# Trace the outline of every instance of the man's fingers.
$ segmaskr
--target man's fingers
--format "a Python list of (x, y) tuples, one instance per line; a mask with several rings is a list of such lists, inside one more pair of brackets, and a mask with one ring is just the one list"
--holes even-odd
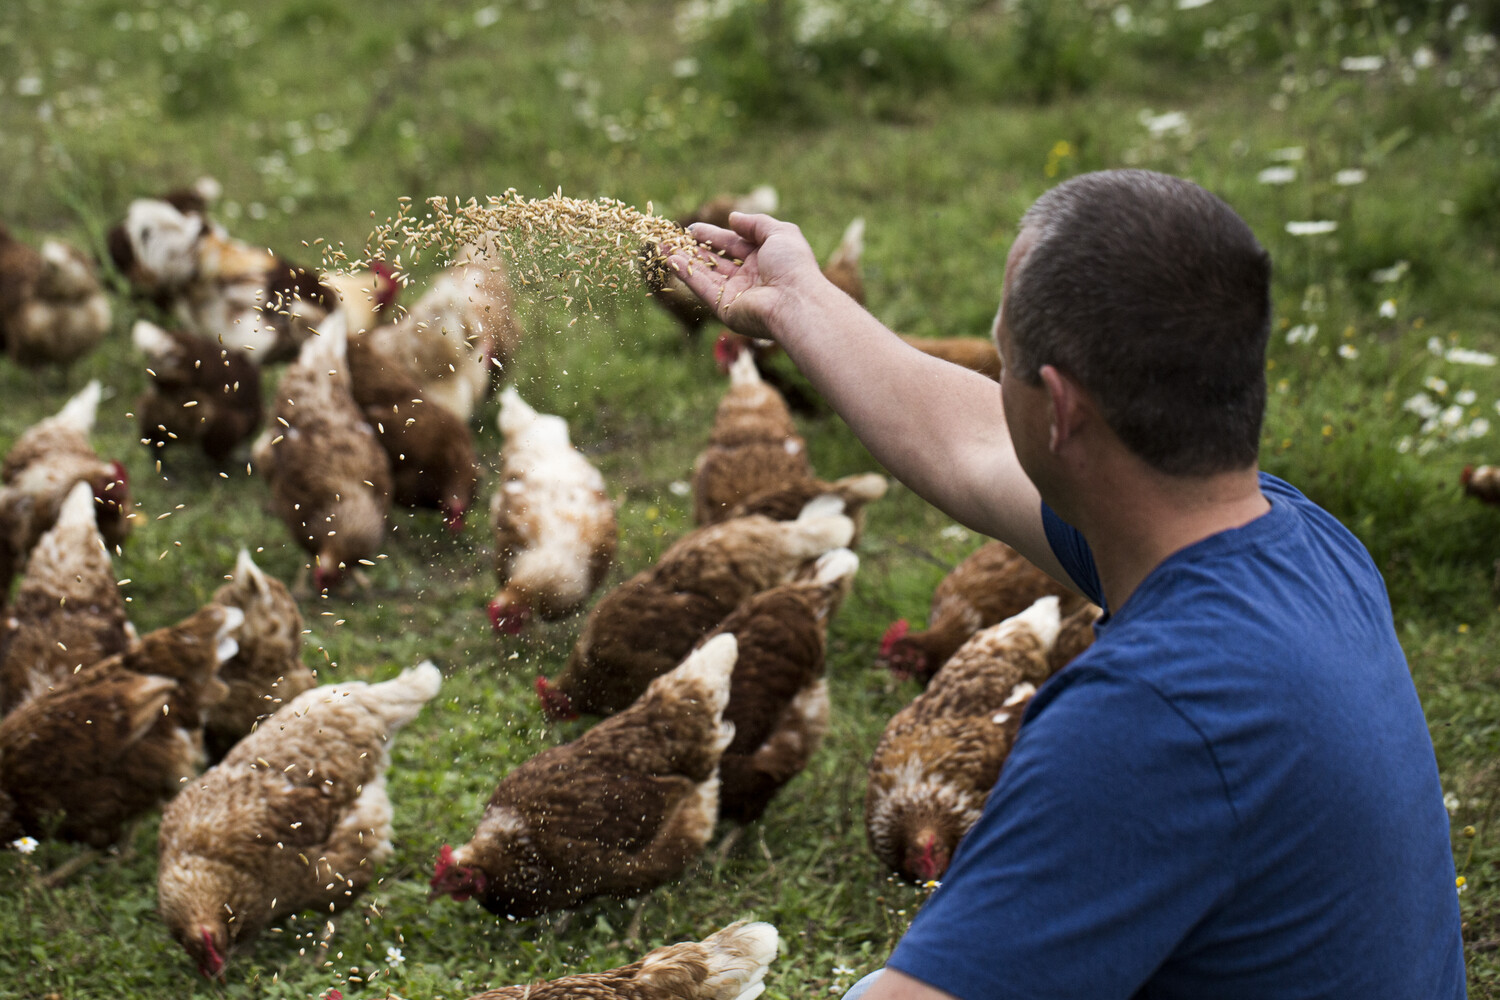
[(689, 233), (701, 244), (706, 244), (721, 255), (735, 259), (742, 260), (757, 247), (758, 243), (748, 240), (736, 232), (706, 223), (695, 223), (688, 227)]

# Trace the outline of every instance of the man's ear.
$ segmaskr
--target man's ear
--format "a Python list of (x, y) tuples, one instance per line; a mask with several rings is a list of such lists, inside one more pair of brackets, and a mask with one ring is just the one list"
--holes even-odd
[(1048, 396), (1049, 420), (1049, 450), (1056, 454), (1079, 433), (1092, 411), (1091, 402), (1078, 383), (1051, 365), (1042, 365), (1039, 374)]

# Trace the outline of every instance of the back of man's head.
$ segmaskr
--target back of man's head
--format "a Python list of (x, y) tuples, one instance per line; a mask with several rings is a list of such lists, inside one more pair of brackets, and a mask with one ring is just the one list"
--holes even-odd
[(1033, 240), (1007, 290), (1004, 310), (1015, 357), (1007, 359), (1017, 377), (1035, 384), (1041, 366), (1050, 364), (1080, 383), (1099, 404), (1106, 422), (1124, 444), (1153, 468), (1170, 475), (1197, 476), (1244, 468), (1256, 461), (1266, 394), (1264, 356), (1270, 321), (1270, 258), (1243, 220), (1219, 198), (1185, 180), (1142, 170), (1120, 170), (1081, 175), (1044, 194), (1023, 217), (1021, 231)]

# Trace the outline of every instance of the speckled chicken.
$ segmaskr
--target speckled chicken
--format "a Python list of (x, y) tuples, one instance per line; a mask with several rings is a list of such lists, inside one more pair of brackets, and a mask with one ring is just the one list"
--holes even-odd
[(1051, 674), (1049, 653), (1059, 635), (1059, 599), (1051, 596), (1039, 599), (1029, 609), (973, 636), (939, 671), (928, 688), (889, 722), (870, 762), (866, 805), (866, 831), (873, 852), (890, 869), (917, 882), (941, 878), (959, 841), (978, 818), (1019, 731), (1025, 707), (1036, 688)]
[(549, 749), (509, 773), (497, 787), (471, 840), (458, 848), (443, 847), (431, 883), (434, 895), (450, 895), (460, 902), (474, 896), (493, 914), (526, 917), (572, 906), (600, 894), (627, 896), (645, 892), (679, 875), (706, 845), (718, 817), (719, 757), (733, 736), (733, 726), (722, 721), (736, 657), (736, 638), (725, 633), (688, 655), (679, 666), (655, 679), (636, 702), (571, 743)]
[(172, 442), (196, 443), (209, 458), (220, 463), (228, 458), (236, 447), (255, 433), (263, 419), (260, 369), (247, 353), (180, 330), (168, 331), (146, 320), (137, 320), (132, 329), (132, 342), (146, 356), (149, 381), (135, 408), (143, 441), (162, 449)]
[(373, 328), (369, 335), (376, 347), (402, 365), (422, 387), (424, 399), (448, 409), (466, 423), (497, 381), (503, 379), (525, 333), (515, 313), (514, 296), (500, 249), (494, 242), (467, 245), (399, 321)]
[(491, 502), (490, 511), (495, 543), (495, 567), (500, 589), (487, 608), (496, 633), (518, 634), (533, 615), (551, 621), (579, 611), (604, 579), (616, 551), (618, 532), (615, 510), (600, 473), (571, 442), (566, 421), (560, 416), (539, 414), (511, 387), (502, 392), (498, 423), (503, 438), (501, 480)]
[(24, 367), (55, 365), (66, 367), (94, 349), (111, 327), (112, 311), (92, 261), (77, 249), (57, 239), (46, 239), (39, 251), (15, 238), (4, 225), (0, 223), (0, 345), (12, 361)]
[(39, 538), (55, 523), (63, 502), (77, 482), (90, 484), (96, 500), (95, 514), (100, 533), (109, 547), (119, 546), (129, 533), (131, 514), (127, 474), (123, 463), (101, 459), (89, 442), (103, 388), (96, 379), (73, 397), (58, 413), (35, 424), (17, 438), (0, 467), (0, 597), (8, 593), (10, 582)]
[(316, 676), (301, 660), (303, 619), (287, 587), (257, 566), (247, 549), (240, 550), (231, 580), (217, 589), (211, 599), (216, 603), (241, 610), (245, 619), (238, 632), (238, 651), (220, 666), (218, 675), (227, 687), (226, 695), (208, 711), (203, 733), (208, 760), (218, 761), (260, 721), (317, 684)]
[(895, 674), (926, 681), (976, 631), (998, 623), (1030, 606), (1039, 597), (1050, 594), (1062, 598), (1064, 614), (1069, 614), (1086, 602), (1036, 567), (1004, 542), (990, 541), (966, 558), (939, 583), (933, 594), (927, 631), (912, 632), (905, 620), (894, 622), (881, 641), (880, 656)]
[(441, 673), (431, 662), (425, 662), (384, 683), (345, 682), (307, 690), (281, 708), (215, 766), (185, 787), (164, 812), (159, 839), (158, 910), (165, 925), (206, 977), (221, 976), (232, 952), (279, 918), (312, 907), (324, 914), (349, 904), (392, 853), (392, 807), (385, 789), (391, 739), (440, 690)]
[(9, 611), (0, 622), (0, 716), (54, 687), (82, 668), (125, 650), (132, 634), (109, 554), (97, 525), (93, 488), (81, 481), (70, 491), (54, 526), (38, 541)]
[(579, 713), (610, 714), (630, 705), (654, 678), (673, 668), (693, 646), (750, 595), (791, 580), (802, 565), (832, 549), (847, 546), (853, 535), (853, 522), (841, 512), (842, 503), (832, 497), (815, 499), (797, 520), (782, 522), (754, 515), (694, 530), (668, 548), (656, 565), (635, 575), (607, 594), (593, 607), (563, 671), (553, 682), (538, 677), (537, 688), (546, 712), (555, 719)]
[(367, 334), (349, 338), (348, 355), (352, 395), (378, 437), (390, 463), (394, 502), (403, 506), (440, 511), (449, 530), (456, 534), (462, 531), (466, 514), (472, 504), (478, 477), (475, 451), (469, 425), (445, 407), (428, 402), (424, 391), (404, 368), (376, 347)]
[(826, 733), (829, 723), (829, 695), (824, 673), (828, 621), (849, 590), (860, 561), (849, 549), (835, 549), (819, 558), (805, 578), (751, 596), (716, 628), (712, 634), (734, 634), (739, 648), (724, 718), (735, 726), (735, 736), (720, 760), (720, 817), (746, 823), (759, 819), (778, 790), (803, 770)]
[(0, 786), (14, 801), (15, 816), (28, 834), (84, 842), (99, 848), (116, 842), (129, 822), (174, 794), (203, 765), (202, 728), (205, 710), (225, 692), (215, 672), (238, 649), (232, 636), (244, 618), (238, 610), (210, 604), (178, 624), (149, 633), (125, 652), (95, 663), (0, 719)]
[(270, 479), (274, 509), (301, 546), (313, 557), (313, 583), (320, 592), (337, 584), (349, 566), (374, 556), (384, 535), (392, 488), (389, 460), (374, 431), (352, 397), (346, 353), (347, 335), (343, 313), (336, 312), (303, 348), (297, 362), (289, 366), (277, 389), (276, 424), (263, 433), (253, 452), (255, 463)]
[(251, 352), (259, 364), (291, 359), (310, 334), (339, 304), (337, 293), (321, 283), (317, 273), (290, 263), (271, 250), (234, 239), (207, 217), (205, 198), (178, 197), (170, 199), (138, 199), (129, 206), (125, 220), (108, 231), (106, 244), (115, 265), (140, 295), (171, 311), (183, 326), (225, 347)]
[(730, 374), (730, 386), (718, 406), (708, 447), (696, 458), (693, 477), (694, 517), (698, 525), (711, 524), (724, 520), (734, 506), (752, 495), (814, 478), (804, 439), (798, 434), (786, 404), (778, 392), (761, 380), (753, 355), (746, 351), (734, 362)]
[(779, 941), (777, 932), (770, 924), (738, 922), (727, 927), (701, 942), (684, 942), (655, 949), (637, 962), (604, 972), (571, 975), (550, 981), (488, 990), (468, 1000), (753, 1000), (765, 990), (763, 980), (771, 962), (776, 958)]

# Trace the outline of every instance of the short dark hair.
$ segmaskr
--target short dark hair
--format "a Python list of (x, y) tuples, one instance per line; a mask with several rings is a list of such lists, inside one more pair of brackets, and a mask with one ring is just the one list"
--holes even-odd
[(1171, 475), (1204, 475), (1246, 467), (1256, 462), (1266, 395), (1264, 357), (1270, 322), (1270, 258), (1245, 222), (1222, 200), (1192, 182), (1144, 170), (1117, 170), (1081, 175), (1047, 192), (1024, 215), (1020, 229), (1034, 238), (1011, 280), (1003, 306), (1015, 357), (1005, 359), (1017, 377), (1035, 385), (1042, 365), (1052, 365), (1081, 384), (1099, 403), (1105, 420), (1124, 444), (1156, 470)]

